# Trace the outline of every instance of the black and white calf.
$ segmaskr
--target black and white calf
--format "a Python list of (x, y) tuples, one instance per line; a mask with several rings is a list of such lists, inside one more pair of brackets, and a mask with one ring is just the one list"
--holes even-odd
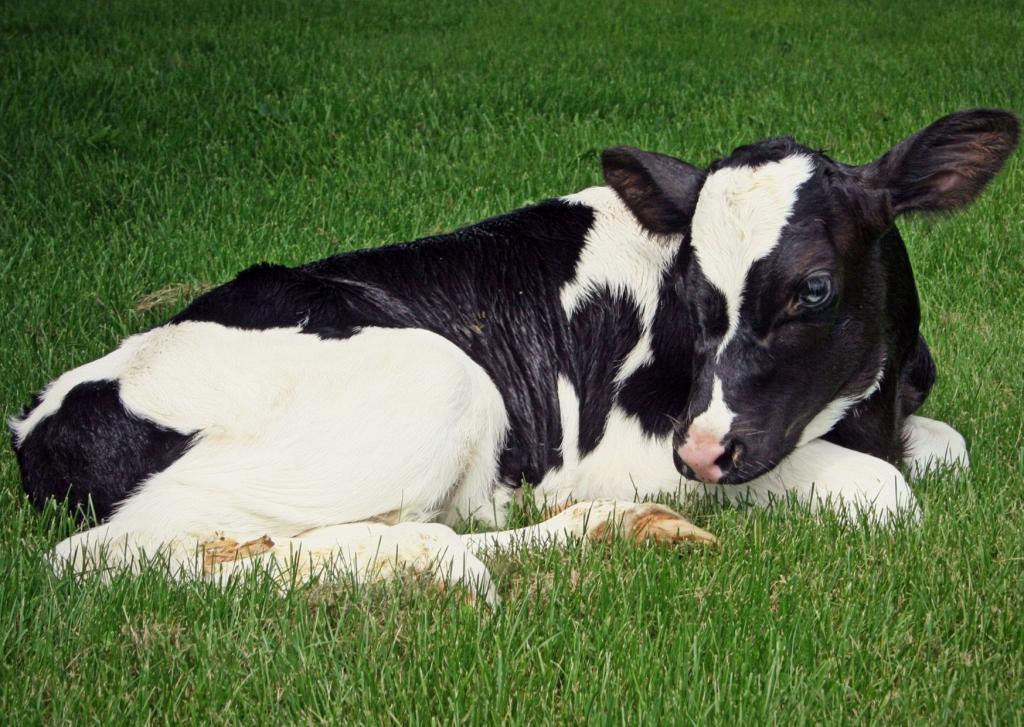
[[(36, 505), (53, 496), (92, 506), (105, 523), (59, 543), (53, 558), (80, 563), (101, 546), (128, 556), (163, 548), (184, 563), (204, 542), (208, 552), (261, 553), (256, 560), (296, 553), (339, 558), (360, 578), (378, 577), (390, 567), (450, 568), (452, 577), (489, 580), (478, 551), (511, 542), (557, 541), (604, 532), (613, 516), (638, 536), (702, 540), (712, 537), (667, 510), (635, 502), (660, 493), (704, 490), (761, 504), (789, 491), (813, 507), (863, 508), (880, 520), (917, 504), (897, 465), (967, 464), (963, 438), (947, 425), (915, 416), (936, 374), (919, 326), (918, 301), (908, 257), (894, 220), (905, 212), (954, 210), (968, 204), (998, 171), (1018, 141), (1018, 121), (1006, 111), (976, 110), (946, 116), (865, 166), (848, 166), (784, 138), (744, 146), (703, 171), (673, 158), (629, 148), (607, 149), (602, 160), (608, 184), (507, 214), (442, 236), (329, 258), (297, 268), (260, 264), (196, 300), (165, 325), (128, 338), (111, 354), (59, 376), (12, 427), (25, 490)], [(548, 503), (578, 502), (546, 522), (526, 530), (459, 536), (442, 524), (470, 515), (501, 527), (507, 503), (525, 480)]]

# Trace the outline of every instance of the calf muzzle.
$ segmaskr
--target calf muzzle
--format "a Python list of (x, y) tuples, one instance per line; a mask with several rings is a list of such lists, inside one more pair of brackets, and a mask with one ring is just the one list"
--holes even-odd
[(742, 442), (736, 437), (728, 436), (723, 440), (713, 441), (697, 436), (687, 438), (685, 442), (674, 451), (674, 459), (677, 469), (686, 477), (713, 484), (727, 482), (739, 469), (745, 448)]

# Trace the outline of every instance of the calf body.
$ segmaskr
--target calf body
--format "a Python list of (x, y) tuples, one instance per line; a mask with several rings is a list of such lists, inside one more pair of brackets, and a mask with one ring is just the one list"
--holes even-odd
[[(57, 546), (59, 561), (114, 543), (125, 554), (170, 547), (182, 558), (223, 531), (239, 542), (267, 535), (276, 543), (264, 558), (303, 548), (356, 560), (384, 541), (432, 543), (438, 547), (408, 551), (407, 560), (462, 565), (456, 576), (487, 580), (474, 554), (489, 546), (599, 533), (614, 516), (638, 534), (705, 540), (711, 537), (675, 516), (634, 501), (663, 493), (710, 492), (724, 498), (765, 503), (790, 491), (813, 507), (863, 508), (879, 520), (917, 505), (896, 464), (906, 456), (917, 471), (935, 462), (967, 462), (961, 437), (944, 425), (912, 416), (934, 379), (934, 366), (918, 330), (917, 297), (905, 250), (892, 222), (900, 209), (939, 209), (969, 201), (994, 174), (1016, 142), (1016, 122), (1007, 113), (980, 111), (949, 116), (924, 132), (967, 149), (923, 176), (918, 168), (950, 150), (950, 143), (893, 150), (873, 166), (850, 168), (784, 139), (744, 147), (704, 172), (668, 157), (627, 149), (609, 150), (604, 161), (608, 186), (553, 200), (435, 238), (343, 255), (295, 268), (261, 264), (199, 298), (165, 325), (129, 338), (114, 353), (58, 377), (12, 427), (25, 490), (38, 505), (51, 496), (91, 505), (106, 523)], [(507, 503), (525, 480), (547, 503), (583, 502), (545, 526), (490, 536), (456, 536), (427, 523), (473, 517), (501, 527)]]

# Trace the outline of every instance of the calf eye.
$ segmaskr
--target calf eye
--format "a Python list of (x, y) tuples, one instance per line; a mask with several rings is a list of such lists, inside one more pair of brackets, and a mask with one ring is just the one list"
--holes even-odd
[(832, 277), (827, 273), (815, 273), (805, 278), (797, 292), (797, 299), (800, 306), (806, 308), (819, 308), (831, 300), (833, 288)]

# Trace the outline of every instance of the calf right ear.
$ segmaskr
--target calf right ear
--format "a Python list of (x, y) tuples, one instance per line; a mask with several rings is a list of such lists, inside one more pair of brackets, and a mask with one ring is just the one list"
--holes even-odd
[(628, 147), (613, 147), (605, 150), (602, 155), (604, 177), (645, 229), (655, 234), (675, 234), (685, 232), (689, 226), (699, 191), (703, 183), (704, 173), (689, 164), (669, 156)]
[(864, 178), (870, 186), (887, 191), (891, 196), (893, 210), (896, 214), (915, 211), (944, 211), (958, 209), (972, 202), (998, 172), (1018, 143), (1019, 123), (1014, 115), (1005, 111), (990, 109), (976, 109), (954, 113), (942, 118), (896, 145), (877, 161), (860, 168)]

